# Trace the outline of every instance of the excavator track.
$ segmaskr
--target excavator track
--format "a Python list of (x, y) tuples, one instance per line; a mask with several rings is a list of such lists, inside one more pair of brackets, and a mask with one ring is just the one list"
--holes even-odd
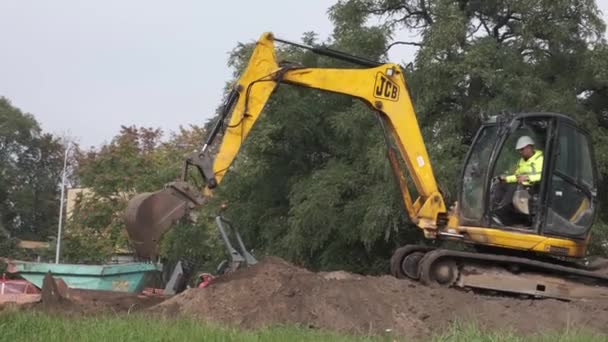
[(398, 278), (407, 278), (418, 280), (426, 285), (437, 285), (449, 287), (468, 288), (534, 296), (569, 300), (580, 299), (608, 299), (608, 276), (585, 269), (515, 256), (450, 250), (446, 249), (433, 249), (423, 246), (410, 245), (399, 248), (394, 254), (391, 263), (391, 273)]

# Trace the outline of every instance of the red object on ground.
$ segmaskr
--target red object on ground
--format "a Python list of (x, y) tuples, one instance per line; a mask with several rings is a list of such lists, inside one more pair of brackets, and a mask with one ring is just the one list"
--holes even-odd
[(198, 286), (198, 288), (203, 288), (209, 285), (215, 278), (216, 277), (208, 273), (202, 273), (199, 277), (200, 281), (201, 281)]
[[(216, 278), (214, 275), (207, 273), (203, 273), (198, 276), (198, 281), (196, 287), (198, 288), (202, 288), (206, 287)], [(145, 288), (144, 288), (141, 294), (147, 296), (165, 296), (164, 293), (164, 289), (160, 288), (157, 288), (147, 287)]]
[(7, 279), (4, 273), (0, 279), (0, 295), (15, 294), (39, 294), (40, 290), (31, 283), (25, 280), (19, 279)]

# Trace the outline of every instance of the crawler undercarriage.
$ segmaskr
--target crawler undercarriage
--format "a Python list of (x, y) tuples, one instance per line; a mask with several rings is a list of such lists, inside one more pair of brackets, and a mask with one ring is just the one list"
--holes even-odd
[(599, 270), (556, 259), (539, 261), (517, 256), (450, 250), (418, 245), (407, 245), (396, 250), (391, 259), (391, 272), (393, 276), (417, 280), (426, 285), (435, 285), (467, 289), (497, 291), (514, 294), (570, 300), (583, 299), (608, 299), (608, 276)]

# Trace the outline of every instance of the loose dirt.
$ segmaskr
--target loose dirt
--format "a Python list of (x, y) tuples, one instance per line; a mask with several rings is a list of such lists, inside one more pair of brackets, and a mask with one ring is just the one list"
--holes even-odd
[(64, 314), (68, 316), (80, 317), (84, 315), (115, 314), (127, 314), (141, 311), (154, 306), (162, 302), (167, 298), (146, 296), (120, 292), (100, 291), (84, 291), (71, 289), (68, 298), (62, 298), (55, 300), (45, 302), (44, 297), (41, 303), (37, 304), (32, 308), (46, 312)]
[(115, 314), (129, 313), (144, 310), (158, 304), (167, 299), (167, 296), (155, 295), (147, 295), (119, 292), (91, 290), (72, 289), (68, 289), (67, 285), (60, 279), (53, 279), (49, 273), (45, 278), (41, 292), (41, 294), (33, 295), (21, 295), (21, 297), (28, 296), (33, 298), (3, 298), (4, 296), (0, 296), (0, 311), (7, 310), (38, 310), (49, 313), (77, 317), (84, 315)]
[(427, 287), (407, 280), (400, 280), (390, 276), (373, 277), (356, 275), (345, 272), (315, 273), (295, 266), (275, 257), (268, 257), (255, 266), (221, 277), (205, 289), (190, 289), (153, 307), (149, 311), (169, 316), (182, 315), (197, 317), (202, 320), (246, 328), (253, 328), (279, 324), (295, 324), (312, 328), (320, 328), (356, 334), (392, 334), (417, 339), (441, 332), (456, 321), (464, 323), (473, 322), (483, 330), (508, 329), (525, 334), (572, 329), (584, 329), (596, 332), (608, 333), (608, 301), (567, 302), (548, 299), (528, 299), (491, 295), (484, 295), (452, 289)]

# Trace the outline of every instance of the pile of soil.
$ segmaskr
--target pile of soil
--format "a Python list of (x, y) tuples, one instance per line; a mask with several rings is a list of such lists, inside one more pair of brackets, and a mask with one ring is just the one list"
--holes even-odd
[(373, 277), (356, 275), (345, 272), (315, 273), (295, 266), (275, 257), (268, 257), (256, 265), (222, 277), (206, 288), (200, 289), (190, 289), (150, 309), (172, 317), (180, 314), (197, 317), (202, 320), (247, 328), (255, 328), (278, 324), (295, 324), (313, 328), (320, 328), (356, 334), (393, 334), (417, 339), (441, 332), (455, 321), (466, 323), (473, 322), (483, 329), (509, 329), (525, 334), (576, 328), (608, 333), (608, 301), (567, 302), (549, 299), (524, 299), (495, 295), (484, 295), (453, 289), (428, 287), (417, 283), (388, 276)]

